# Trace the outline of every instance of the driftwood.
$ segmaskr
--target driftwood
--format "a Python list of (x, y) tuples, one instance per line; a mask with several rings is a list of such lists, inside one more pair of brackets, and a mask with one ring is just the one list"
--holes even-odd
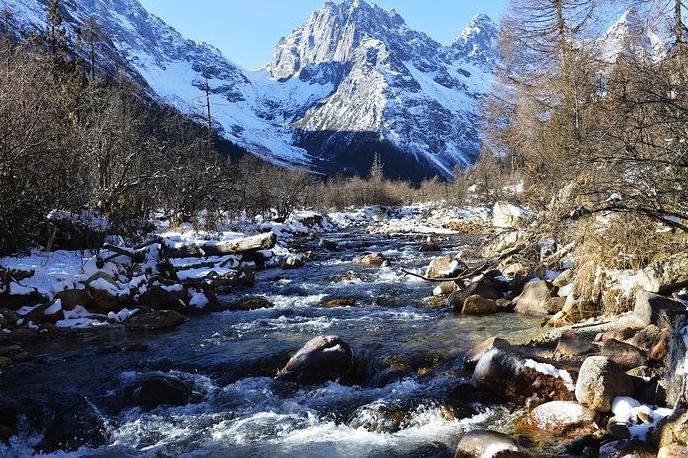
[(178, 247), (169, 247), (163, 243), (163, 251), (166, 257), (171, 258), (203, 257), (220, 256), (235, 254), (239, 254), (273, 248), (276, 244), (277, 238), (275, 234), (271, 232), (249, 237), (223, 242), (207, 242), (203, 244), (191, 244)]
[(446, 282), (452, 282), (461, 283), (472, 277), (494, 269), (494, 264), (488, 261), (478, 267), (470, 270), (467, 266), (457, 277), (445, 278), (431, 278), (402, 269), (402, 272), (406, 275), (408, 275), (422, 279), (426, 281), (439, 283)]

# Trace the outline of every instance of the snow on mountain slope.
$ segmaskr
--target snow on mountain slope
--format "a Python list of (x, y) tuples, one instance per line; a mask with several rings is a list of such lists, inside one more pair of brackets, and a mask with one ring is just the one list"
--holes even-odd
[(619, 19), (610, 27), (604, 37), (599, 40), (602, 59), (606, 62), (615, 62), (619, 56), (623, 56), (654, 60), (663, 58), (667, 52), (667, 40), (662, 37), (663, 33), (657, 25), (649, 22), (635, 7), (631, 7), (623, 13)]
[[(148, 13), (137, 0), (62, 0), (62, 8), (69, 33), (73, 34), (90, 15), (94, 17), (107, 37), (99, 46), (99, 67), (110, 73), (121, 71), (163, 101), (202, 121), (205, 107), (205, 74), (208, 78), (215, 127), (227, 139), (268, 160), (285, 165), (305, 165), (326, 173), (345, 172), (365, 173), (374, 153), (383, 147), (387, 153), (386, 161), (400, 165), (394, 171), (395, 176), (417, 178), (437, 174), (450, 175), (454, 166), (471, 164), (481, 149), (479, 99), (489, 88), (490, 73), (497, 56), (494, 50), (495, 26), (487, 16), (478, 15), (450, 47), (445, 47), (424, 34), (410, 29), (401, 16), (361, 0), (330, 1), (309, 17), (303, 25), (277, 44), (271, 64), (260, 71), (244, 71), (211, 46), (188, 40), (158, 18)], [(45, 0), (2, 0), (14, 13), (17, 28), (24, 31), (44, 28)]]

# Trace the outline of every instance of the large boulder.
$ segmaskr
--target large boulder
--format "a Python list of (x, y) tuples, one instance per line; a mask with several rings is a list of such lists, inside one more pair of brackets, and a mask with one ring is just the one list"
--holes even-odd
[(495, 300), (484, 298), (479, 295), (472, 295), (465, 300), (461, 313), (465, 315), (482, 315), (493, 314), (497, 312), (497, 306)]
[(595, 419), (595, 412), (575, 402), (569, 401), (551, 401), (536, 407), (532, 410), (528, 418), (528, 423), (533, 426), (546, 431), (560, 434), (575, 428), (591, 426)]
[(526, 284), (522, 293), (518, 297), (514, 299), (515, 308), (515, 312), (532, 315), (545, 315), (557, 313), (560, 310), (553, 310), (551, 300), (553, 298), (552, 289), (549, 283), (543, 280), (537, 280)]
[(464, 267), (462, 263), (455, 259), (449, 256), (442, 257), (433, 258), (426, 270), (426, 277), (435, 279), (452, 278), (460, 274)]
[(178, 378), (169, 375), (155, 374), (152, 374), (138, 377), (124, 387), (123, 391), (124, 405), (141, 407), (145, 410), (151, 410), (164, 405), (170, 405), (177, 406), (186, 405), (198, 399), (198, 395), (194, 393), (192, 385)]
[(506, 202), (496, 202), (493, 208), (493, 214), (492, 225), (497, 228), (513, 228), (522, 227), (526, 222), (529, 213), (523, 209)]
[(668, 293), (682, 286), (688, 285), (688, 251), (684, 251), (673, 255), (663, 260), (652, 263), (640, 272), (638, 276), (640, 285), (647, 291), (654, 293)]
[(618, 365), (625, 370), (630, 370), (647, 364), (647, 359), (646, 352), (635, 346), (615, 339), (608, 339), (602, 344), (601, 354)]
[(354, 359), (351, 347), (338, 336), (318, 336), (307, 342), (302, 349), (297, 352), (277, 374), (276, 379), (303, 384), (318, 384), (326, 381), (339, 379), (344, 380), (351, 376), (354, 369)]
[(656, 447), (661, 448), (673, 444), (684, 446), (688, 445), (688, 413), (684, 410), (677, 410), (675, 413), (661, 420), (656, 428), (651, 432), (650, 440)]
[(455, 458), (509, 458), (530, 457), (529, 453), (509, 436), (498, 432), (486, 430), (477, 430), (466, 433), (458, 443)]
[(485, 389), (502, 398), (520, 400), (536, 395), (546, 400), (573, 400), (573, 390), (574, 386), (572, 376), (568, 371), (559, 369), (550, 364), (537, 362), (512, 351), (498, 348), (492, 348), (483, 355), (476, 365), (473, 375), (473, 381)]
[(610, 412), (613, 399), (618, 396), (630, 396), (634, 394), (635, 388), (634, 379), (615, 363), (603, 356), (591, 356), (584, 361), (580, 369), (575, 391), (575, 396), (579, 403), (593, 410), (601, 412)]
[(686, 306), (680, 302), (646, 291), (639, 291), (636, 295), (634, 314), (643, 324), (648, 325), (653, 324), (663, 329), (673, 329), (676, 315), (686, 312)]
[(361, 258), (359, 262), (364, 265), (375, 266), (380, 266), (384, 265), (387, 261), (383, 253), (376, 252), (372, 253), (366, 255)]
[(138, 297), (138, 304), (141, 306), (148, 307), (155, 310), (174, 310), (181, 313), (185, 313), (187, 309), (186, 305), (179, 297), (186, 294), (186, 293), (181, 285), (177, 285), (180, 291), (174, 291), (175, 287), (169, 287), (165, 288), (159, 285), (154, 285), (147, 288), (147, 290)]

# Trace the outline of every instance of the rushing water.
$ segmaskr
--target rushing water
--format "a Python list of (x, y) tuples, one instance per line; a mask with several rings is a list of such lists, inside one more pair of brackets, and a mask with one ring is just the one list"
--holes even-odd
[[(86, 338), (59, 340), (32, 349), (37, 359), (0, 375), (0, 388), (15, 394), (81, 393), (97, 413), (105, 417), (111, 443), (92, 449), (81, 449), (76, 454), (91, 456), (179, 455), (202, 456), (450, 456), (461, 432), (482, 427), (508, 428), (508, 418), (501, 409), (476, 403), (474, 399), (462, 398), (460, 367), (462, 351), (487, 337), (532, 326), (534, 319), (510, 313), (483, 317), (461, 317), (444, 310), (427, 307), (422, 300), (431, 294), (432, 285), (400, 273), (400, 267), (422, 269), (435, 254), (418, 253), (419, 242), (349, 233), (336, 238), (346, 250), (332, 254), (320, 253), (317, 261), (295, 271), (270, 270), (259, 273), (256, 287), (240, 294), (263, 296), (276, 304), (275, 308), (245, 312), (225, 312), (196, 317), (172, 331), (157, 333), (100, 332)], [(365, 365), (366, 381), (360, 386), (347, 386), (334, 382), (312, 387), (296, 387), (272, 381), (273, 374), (306, 341), (317, 335), (338, 335), (348, 342)], [(114, 401), (118, 389), (135, 375), (156, 372), (169, 373), (193, 383), (201, 401), (182, 407), (161, 407), (147, 413), (138, 408), (120, 408)], [(351, 262), (356, 255), (379, 250), (395, 262), (389, 267), (367, 267)], [(27, 454), (38, 440), (36, 432), (26, 433), (1, 453), (12, 455)], [(336, 308), (318, 307), (324, 297), (356, 298), (356, 307)], [(455, 239), (451, 245), (457, 250), (471, 241)]]

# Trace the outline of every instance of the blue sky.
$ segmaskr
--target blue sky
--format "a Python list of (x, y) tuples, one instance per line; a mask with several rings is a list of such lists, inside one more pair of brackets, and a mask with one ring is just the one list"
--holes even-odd
[[(213, 44), (232, 60), (242, 66), (251, 69), (257, 68), (269, 63), (274, 45), (284, 36), (303, 23), (310, 13), (320, 7), (326, 0), (140, 0), (144, 7), (167, 22), (188, 38)], [(367, 0), (388, 9), (396, 9), (412, 28), (424, 32), (437, 41), (448, 44), (477, 13), (485, 13), (497, 20), (507, 0), (376, 0)]]

